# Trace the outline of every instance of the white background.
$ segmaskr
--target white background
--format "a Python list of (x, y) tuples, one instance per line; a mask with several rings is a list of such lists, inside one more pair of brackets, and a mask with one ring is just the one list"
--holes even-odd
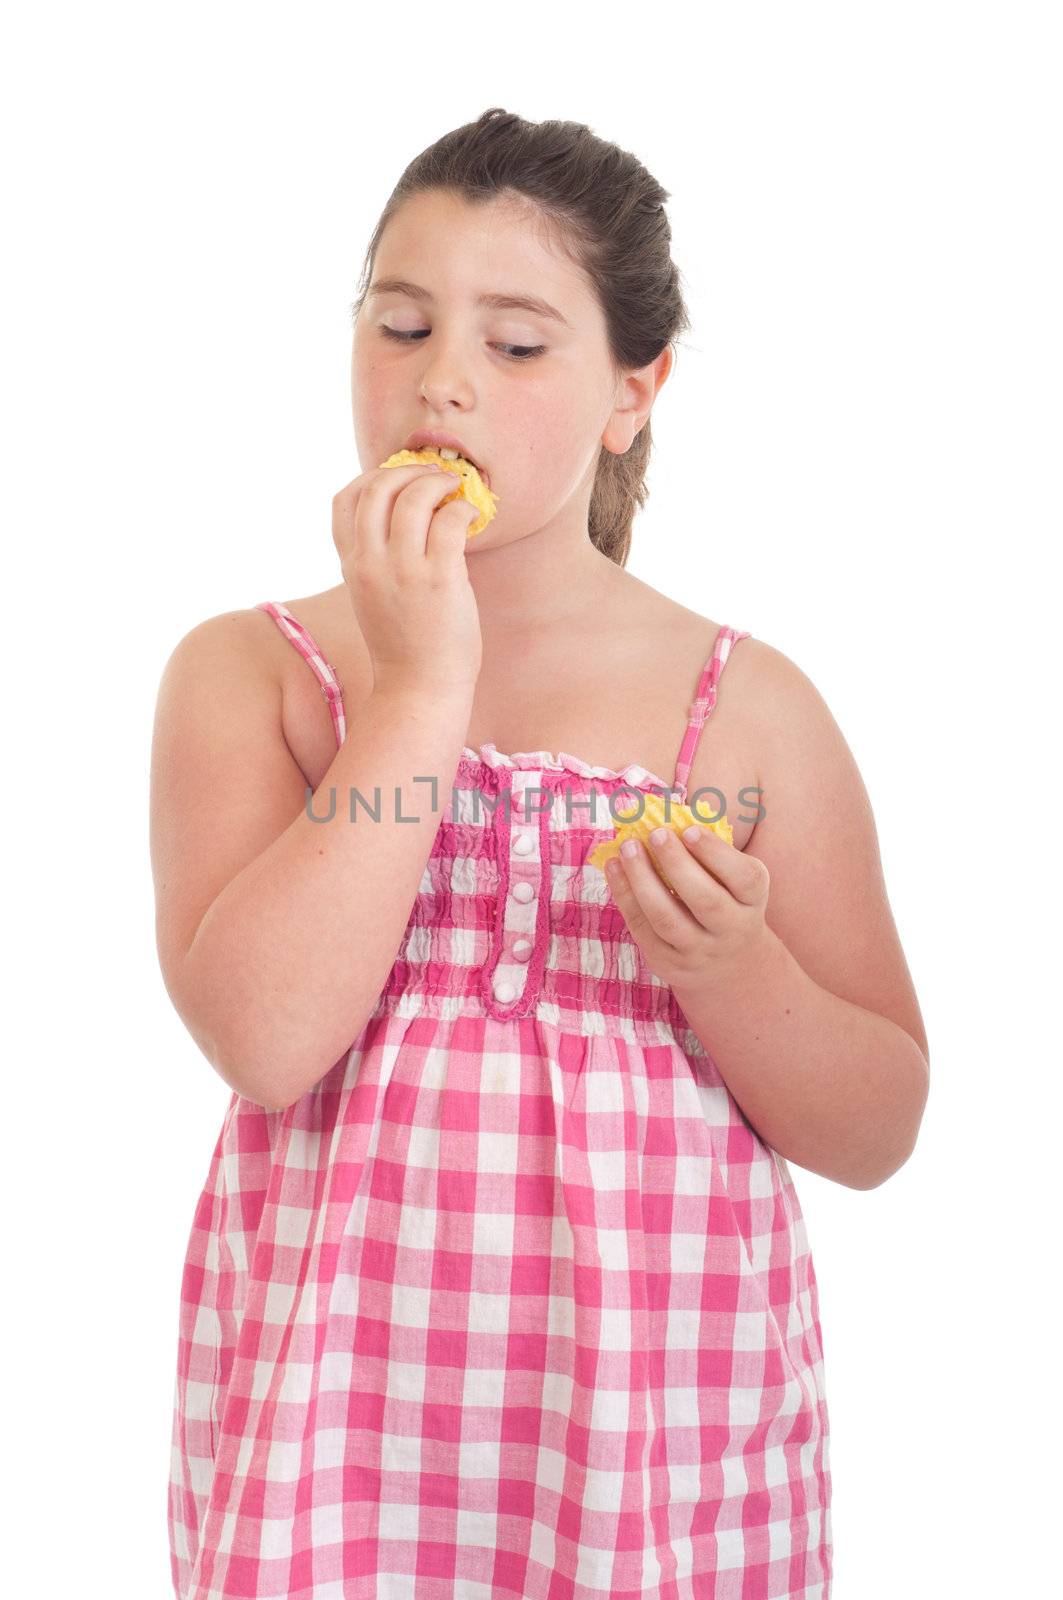
[(160, 672), (177, 639), (206, 616), (329, 588), (341, 579), (330, 530), (331, 496), (358, 473), (349, 403), (350, 305), (369, 232), (404, 165), (438, 136), (496, 104), (530, 119), (571, 117), (637, 154), (668, 190), (674, 249), (694, 323), (652, 416), (655, 450), (628, 570), (701, 613), (749, 630), (789, 654), (814, 680), (850, 742), (874, 805), (889, 894), (928, 1027), (933, 1084), (916, 1155), (882, 1188), (855, 1192), (794, 1167), (820, 1285), (830, 1415), (836, 1600), (1045, 1595), (1058, 1580), (1059, 1242), (1057, 931), (1055, 587), (1048, 567), (1063, 528), (1060, 500), (1060, 47), (1051, 5), (896, 3), (890, 5), (357, 7), (206, 4), (31, 7), (5, 29), (0, 104), (4, 135), (3, 386), (9, 824), (4, 1429), (10, 1484), (4, 1582), (11, 1593), (170, 1600), (165, 1505), (181, 1262), (194, 1208), (229, 1096), (170, 1006), (156, 962), (147, 827), (151, 723)]

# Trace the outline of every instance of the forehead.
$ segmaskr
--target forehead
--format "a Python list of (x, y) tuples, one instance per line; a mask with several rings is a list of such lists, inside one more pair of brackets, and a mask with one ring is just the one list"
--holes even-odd
[(585, 317), (595, 301), (584, 273), (564, 250), (543, 214), (522, 199), (498, 198), (475, 205), (450, 191), (430, 191), (406, 199), (389, 221), (378, 244), (370, 286), (392, 279), (421, 286), (436, 300), (454, 300), (520, 296), (541, 299), (556, 308), (570, 325)]

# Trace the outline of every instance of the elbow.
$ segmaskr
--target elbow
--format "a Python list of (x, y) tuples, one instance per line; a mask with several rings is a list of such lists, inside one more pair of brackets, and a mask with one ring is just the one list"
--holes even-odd
[(247, 1081), (229, 1071), (221, 1074), (231, 1088), (243, 1099), (267, 1112), (283, 1112), (298, 1099), (281, 1095), (255, 1081)]
[(225, 1029), (217, 1027), (209, 1034), (201, 1027), (192, 1028), (187, 1014), (184, 1019), (200, 1050), (226, 1085), (240, 1097), (268, 1111), (286, 1110), (304, 1092), (290, 1064), (269, 1057), (259, 1041), (249, 1037), (245, 1029), (235, 1038)]
[[(914, 1154), (927, 1099), (929, 1082), (927, 1071), (921, 1078), (918, 1090), (906, 1110), (901, 1129), (887, 1149), (879, 1148), (873, 1160), (865, 1158), (855, 1175), (846, 1180), (849, 1187), (861, 1190), (870, 1190), (880, 1187), (900, 1170)], [(925, 1057), (922, 1064), (926, 1068)]]
[(212, 1065), (231, 1089), (242, 1098), (269, 1112), (283, 1112), (301, 1098), (317, 1079), (308, 1081), (289, 1064), (267, 1063), (260, 1057), (250, 1060), (243, 1054), (219, 1053), (212, 1058)]
[(187, 976), (187, 962), (180, 981), (173, 974), (167, 977), (166, 986), (172, 1002), (185, 1027), (202, 1055), (230, 1090), (242, 1098), (269, 1111), (284, 1109), (299, 1096), (287, 1090), (291, 1081), (288, 1071), (277, 1064), (264, 1066), (264, 1053), (250, 1036), (247, 1027), (212, 1002), (217, 993)]
[(201, 1051), (228, 1087), (242, 1098), (270, 1112), (286, 1111), (320, 1079), (326, 1069), (277, 1050), (276, 1030), (249, 1025), (247, 1015), (222, 1020), (214, 1016), (209, 1028), (203, 1026), (204, 1018), (200, 1015), (193, 1029), (187, 1010), (184, 1019)]
[(271, 1055), (260, 1043), (245, 1038), (229, 1050), (223, 1049), (214, 1063), (216, 1069), (233, 1090), (242, 1097), (270, 1112), (285, 1112), (311, 1090), (340, 1062), (346, 1061), (349, 1049), (334, 1061), (317, 1054), (310, 1060), (304, 1055), (297, 1057)]
[(891, 1159), (888, 1164), (869, 1169), (862, 1169), (859, 1175), (850, 1177), (847, 1181), (847, 1186), (856, 1190), (867, 1191), (880, 1187), (904, 1165), (912, 1154), (911, 1150), (898, 1159)]
[(345, 1045), (339, 1058), (331, 1054), (332, 1042), (316, 1043), (305, 1019), (282, 1012), (270, 1012), (258, 1004), (234, 1004), (231, 992), (222, 996), (220, 983), (195, 988), (190, 984), (170, 990), (176, 1007), (202, 1054), (234, 1093), (269, 1112), (284, 1112), (318, 1084), (338, 1061), (346, 1059), (351, 1045)]

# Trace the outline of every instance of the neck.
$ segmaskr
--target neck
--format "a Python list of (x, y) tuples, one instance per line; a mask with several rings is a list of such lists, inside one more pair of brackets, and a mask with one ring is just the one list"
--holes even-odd
[(591, 543), (585, 524), (582, 528), (545, 527), (512, 543), (467, 554), (467, 570), (476, 599), (485, 640), (491, 633), (539, 633), (596, 611), (615, 590), (623, 571)]

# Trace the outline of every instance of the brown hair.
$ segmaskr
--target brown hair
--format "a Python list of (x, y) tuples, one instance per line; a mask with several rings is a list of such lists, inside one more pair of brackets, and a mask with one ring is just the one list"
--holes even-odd
[[(670, 196), (634, 155), (594, 135), (585, 124), (555, 119), (534, 123), (494, 106), (476, 120), (451, 131), (416, 156), (403, 173), (386, 204), (370, 240), (351, 316), (356, 320), (366, 297), (380, 240), (389, 220), (408, 197), (427, 190), (450, 189), (473, 205), (520, 194), (532, 202), (571, 258), (585, 272), (602, 303), (614, 372), (647, 367), (691, 325), (670, 252), (671, 232), (663, 204)], [(649, 417), (622, 456), (601, 447), (589, 510), (589, 535), (596, 548), (623, 568), (629, 553), (634, 516), (649, 494), (644, 481), (652, 443)]]

